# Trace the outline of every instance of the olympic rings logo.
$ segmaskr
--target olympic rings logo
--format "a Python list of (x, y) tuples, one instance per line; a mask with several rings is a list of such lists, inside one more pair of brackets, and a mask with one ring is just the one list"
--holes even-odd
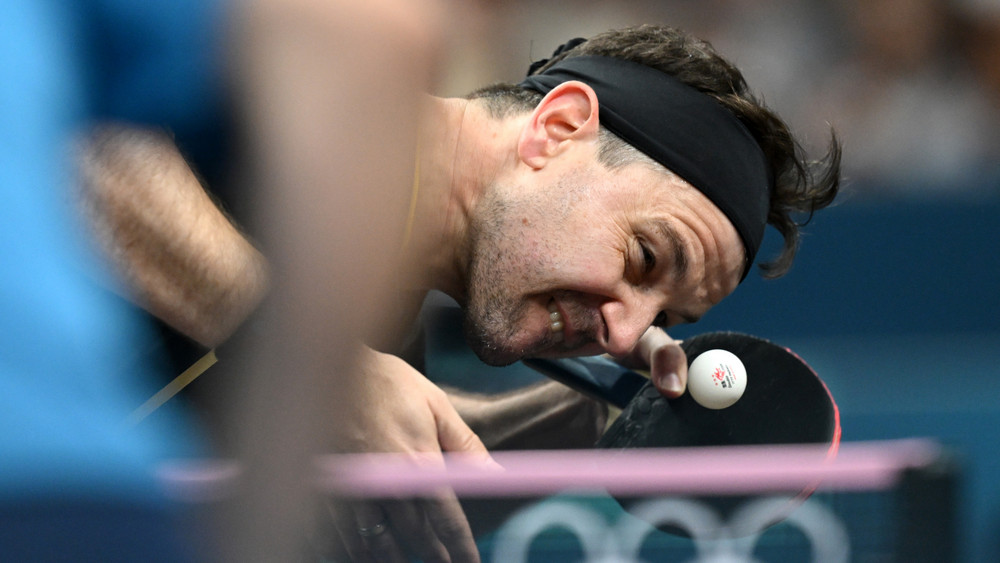
[[(537, 504), (514, 515), (496, 533), (492, 560), (496, 562), (522, 563), (526, 561), (532, 540), (544, 531), (554, 528), (565, 528), (579, 539), (587, 563), (643, 563), (640, 552), (646, 538), (660, 525), (683, 529), (693, 541), (697, 557), (689, 563), (760, 563), (753, 555), (754, 548), (776, 513), (789, 505), (790, 498), (776, 496), (756, 499), (742, 505), (724, 522), (716, 510), (702, 501), (680, 498), (651, 499), (630, 507), (629, 512), (633, 517), (624, 516), (612, 525), (594, 510), (578, 503), (554, 500)], [(839, 518), (822, 503), (809, 498), (784, 518), (784, 522), (799, 529), (808, 540), (814, 563), (847, 563), (850, 558), (850, 543), (847, 531)], [(747, 535), (736, 534), (733, 530), (761, 530)]]

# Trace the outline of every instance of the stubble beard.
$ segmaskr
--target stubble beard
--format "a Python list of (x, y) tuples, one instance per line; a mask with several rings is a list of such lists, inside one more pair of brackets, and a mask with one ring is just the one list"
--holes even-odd
[(523, 358), (543, 343), (533, 343), (531, 347), (518, 343), (521, 329), (530, 306), (512, 284), (524, 278), (525, 269), (519, 268), (515, 258), (510, 252), (516, 240), (522, 240), (522, 234), (516, 222), (508, 220), (513, 214), (504, 202), (493, 198), (482, 203), (485, 210), (470, 226), (471, 243), (468, 264), (467, 300), (463, 308), (463, 329), (467, 343), (484, 363), (494, 366), (509, 365)]
[[(493, 366), (504, 366), (512, 364), (525, 356), (528, 350), (510, 346), (510, 342), (515, 334), (515, 325), (506, 321), (500, 311), (494, 307), (490, 310), (484, 310), (478, 307), (467, 309), (464, 316), (464, 331), (466, 340), (469, 346), (484, 363)], [(488, 304), (493, 298), (485, 298)]]

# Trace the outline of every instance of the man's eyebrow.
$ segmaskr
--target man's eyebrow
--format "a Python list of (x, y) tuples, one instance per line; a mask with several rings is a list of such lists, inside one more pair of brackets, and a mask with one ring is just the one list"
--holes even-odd
[(683, 240), (678, 233), (669, 222), (663, 220), (655, 222), (656, 227), (672, 248), (673, 254), (672, 274), (677, 280), (685, 278), (688, 272), (688, 255)]

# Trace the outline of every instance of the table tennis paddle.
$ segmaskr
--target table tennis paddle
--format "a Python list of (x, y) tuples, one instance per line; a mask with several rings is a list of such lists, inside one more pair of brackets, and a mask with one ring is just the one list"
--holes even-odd
[[(800, 357), (787, 348), (761, 338), (736, 332), (714, 332), (696, 336), (681, 342), (689, 364), (703, 352), (714, 349), (728, 350), (740, 358), (747, 370), (747, 385), (743, 396), (730, 407), (716, 410), (703, 407), (687, 393), (676, 399), (665, 399), (648, 379), (603, 357), (550, 360), (537, 359), (525, 360), (525, 364), (586, 394), (622, 408), (622, 412), (601, 437), (596, 446), (604, 449), (661, 448), (782, 444), (817, 444), (824, 459), (831, 459), (836, 455), (841, 435), (838, 409), (832, 394), (814, 370)], [(730, 512), (743, 499), (736, 497), (713, 497), (709, 503), (722, 513)], [(815, 486), (798, 493), (798, 502), (807, 497)], [(627, 508), (632, 499), (617, 499)], [(776, 514), (773, 524), (786, 514)]]

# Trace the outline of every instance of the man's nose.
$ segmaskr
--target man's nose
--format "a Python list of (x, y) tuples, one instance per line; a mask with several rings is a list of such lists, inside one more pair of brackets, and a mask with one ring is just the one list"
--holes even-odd
[(601, 309), (607, 329), (606, 340), (603, 344), (606, 352), (617, 357), (625, 356), (633, 350), (641, 337), (651, 325), (656, 313), (655, 306), (647, 302), (635, 301), (631, 302), (608, 302)]

